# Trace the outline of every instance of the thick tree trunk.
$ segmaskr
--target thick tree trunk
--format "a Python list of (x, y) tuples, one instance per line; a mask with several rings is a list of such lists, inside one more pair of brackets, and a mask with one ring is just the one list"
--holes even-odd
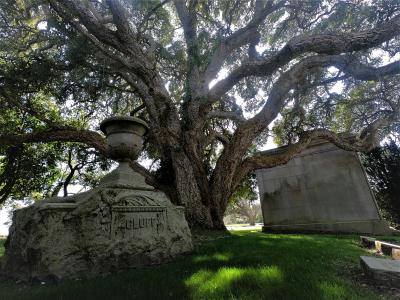
[[(199, 174), (196, 174), (193, 162), (184, 152), (176, 152), (172, 154), (172, 159), (175, 176), (175, 185), (178, 198), (180, 203), (179, 204), (184, 206), (186, 218), (191, 228), (214, 229), (226, 229), (223, 220), (224, 211), (219, 210), (219, 205), (215, 202), (219, 201), (211, 195), (209, 188), (205, 186), (199, 187), (199, 182), (204, 182), (205, 180), (208, 184), (207, 178), (198, 178)], [(203, 190), (207, 188), (208, 192)]]

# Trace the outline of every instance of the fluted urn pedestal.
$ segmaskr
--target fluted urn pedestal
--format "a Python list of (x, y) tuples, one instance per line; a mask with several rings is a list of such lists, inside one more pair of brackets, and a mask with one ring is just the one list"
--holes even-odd
[(64, 279), (93, 277), (125, 269), (164, 263), (183, 253), (190, 251), (192, 247), (191, 234), (184, 216), (183, 207), (174, 206), (165, 194), (148, 185), (143, 177), (130, 168), (130, 161), (136, 159), (142, 149), (143, 137), (147, 131), (147, 124), (140, 119), (129, 117), (113, 117), (102, 122), (100, 128), (106, 135), (110, 157), (119, 162), (119, 166), (101, 180), (99, 186), (89, 191), (69, 197), (46, 199), (26, 208), (15, 211), (11, 228), (6, 244), (6, 252), (1, 262), (1, 276), (9, 279), (21, 281), (56, 281)]

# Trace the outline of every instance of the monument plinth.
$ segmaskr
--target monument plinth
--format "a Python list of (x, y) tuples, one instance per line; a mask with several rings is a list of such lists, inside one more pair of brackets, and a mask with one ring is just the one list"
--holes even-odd
[(191, 234), (184, 216), (184, 209), (173, 205), (165, 194), (148, 185), (143, 177), (132, 170), (129, 165), (130, 159), (136, 159), (142, 148), (143, 136), (147, 131), (147, 124), (141, 120), (131, 117), (115, 117), (104, 120), (101, 125), (101, 130), (106, 134), (110, 157), (119, 162), (119, 166), (103, 178), (98, 187), (86, 192), (68, 197), (47, 199), (14, 212), (12, 225), (5, 245), (6, 252), (2, 262), (2, 276), (12, 279), (23, 281), (56, 281), (64, 279), (93, 277), (124, 269), (164, 263), (192, 249)]

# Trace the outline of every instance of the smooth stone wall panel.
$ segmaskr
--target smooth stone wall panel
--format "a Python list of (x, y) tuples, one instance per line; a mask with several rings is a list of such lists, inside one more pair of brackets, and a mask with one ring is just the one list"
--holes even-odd
[[(391, 233), (385, 221), (381, 220), (375, 200), (357, 153), (345, 151), (324, 140), (316, 140), (306, 149), (291, 160), (287, 164), (268, 169), (262, 169), (256, 171), (265, 226), (265, 230), (294, 231), (332, 231), (378, 233)], [(271, 152), (278, 152), (285, 148), (272, 149)]]

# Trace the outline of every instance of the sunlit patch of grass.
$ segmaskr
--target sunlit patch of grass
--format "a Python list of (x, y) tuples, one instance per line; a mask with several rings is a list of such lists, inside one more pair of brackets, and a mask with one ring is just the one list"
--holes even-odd
[(5, 241), (4, 239), (0, 239), (0, 257), (4, 255), (4, 249), (5, 251), (4, 246)]
[[(315, 238), (311, 235), (298, 235), (292, 234), (294, 235), (287, 235), (287, 239), (292, 240), (314, 240)], [(272, 234), (268, 234), (260, 233), (266, 236), (265, 237), (269, 240), (282, 239), (282, 236), (280, 235)]]
[(376, 236), (377, 239), (380, 240), (389, 242), (397, 244), (400, 244), (400, 236)]
[(229, 253), (216, 253), (212, 255), (204, 255), (194, 256), (193, 258), (193, 262), (197, 263), (209, 261), (218, 261), (225, 262), (229, 261), (231, 257)]
[[(243, 295), (243, 292), (248, 293), (253, 296), (256, 296), (262, 289), (264, 297), (269, 292), (280, 288), (284, 281), (284, 276), (277, 266), (270, 266), (268, 267), (249, 268), (227, 267), (221, 268), (216, 271), (206, 270), (200, 270), (194, 274), (185, 281), (185, 285), (192, 291), (192, 298), (199, 299), (223, 299), (226, 295), (237, 296)], [(251, 292), (254, 287), (254, 293)]]
[(325, 281), (321, 283), (320, 282), (319, 286), (322, 292), (322, 294), (324, 298), (322, 299), (348, 299), (347, 296), (346, 289), (342, 286), (336, 283), (328, 282)]

